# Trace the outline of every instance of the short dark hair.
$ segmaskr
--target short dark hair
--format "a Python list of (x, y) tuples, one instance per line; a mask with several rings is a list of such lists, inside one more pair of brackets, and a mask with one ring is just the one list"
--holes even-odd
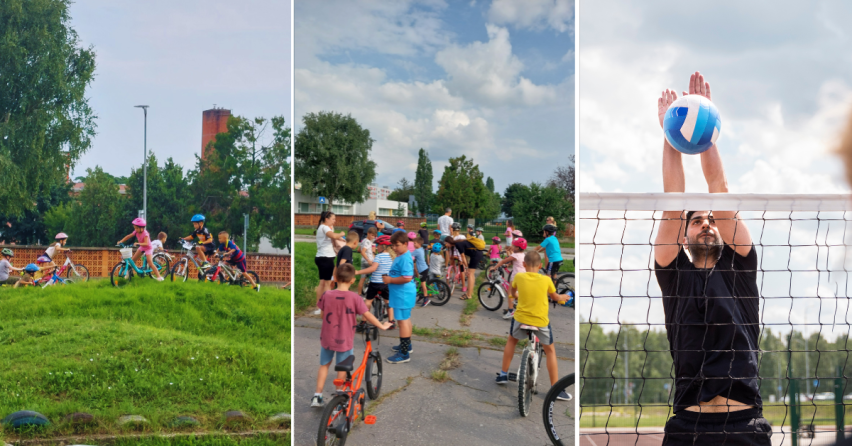
[(376, 227), (370, 227), (369, 229), (368, 227), (367, 234), (370, 235), (374, 235), (378, 232)]
[(693, 215), (699, 211), (688, 211), (686, 215), (686, 222), (684, 230), (684, 236), (687, 236), (688, 228), (688, 227)]
[(355, 269), (353, 265), (348, 263), (346, 263), (337, 267), (336, 273), (338, 282), (347, 283), (352, 282), (355, 275)]
[(424, 241), (422, 237), (418, 236), (417, 236), (414, 241), (416, 243), (420, 244), (420, 245), (424, 244)]
[(450, 213), (452, 212), (451, 208), (447, 207), (445, 210), (445, 213)]
[(394, 233), (393, 233), (391, 237), (391, 243), (392, 245), (398, 243), (403, 243), (407, 244), (410, 241), (407, 234), (403, 231), (398, 231)]
[(160, 232), (157, 237), (160, 240), (167, 238), (167, 234), (164, 232)]
[(455, 242), (455, 240), (450, 236), (446, 236), (443, 241), (447, 244), (453, 246), (454, 246)]

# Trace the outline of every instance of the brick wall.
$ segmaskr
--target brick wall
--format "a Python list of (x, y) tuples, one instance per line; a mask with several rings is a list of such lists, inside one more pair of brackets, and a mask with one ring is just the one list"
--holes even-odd
[[(262, 282), (291, 282), (291, 255), (282, 255), (246, 253), (248, 269), (256, 272)], [(121, 257), (117, 248), (92, 248), (72, 247), (71, 258), (74, 263), (86, 266), (91, 277), (108, 277), (114, 265), (121, 261)], [(22, 267), (30, 263), (35, 263), (37, 257), (43, 253), (46, 248), (40, 246), (0, 245), (0, 249), (9, 248), (13, 250), (15, 254), (12, 263), (17, 267)], [(175, 262), (180, 258), (180, 251), (174, 250), (167, 250)], [(66, 260), (63, 255), (59, 255), (55, 260), (58, 265)], [(191, 263), (190, 277), (195, 277), (197, 273)]]
[[(395, 225), (397, 221), (401, 221), (405, 222), (405, 228), (409, 230), (415, 230), (420, 228), (420, 223), (426, 221), (426, 218), (410, 217), (401, 217), (377, 216), (377, 218)], [(305, 227), (316, 228), (318, 224), (319, 214), (305, 214), (295, 213), (294, 218), (296, 227)], [(363, 220), (367, 219), (367, 216), (337, 215), (335, 225), (336, 229), (347, 228), (354, 221)]]

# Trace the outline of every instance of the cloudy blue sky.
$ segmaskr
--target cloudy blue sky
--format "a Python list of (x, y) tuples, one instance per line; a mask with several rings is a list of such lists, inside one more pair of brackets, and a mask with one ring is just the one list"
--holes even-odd
[[(722, 130), (717, 144), (724, 159), (731, 192), (824, 193), (850, 190), (841, 177), (841, 167), (831, 154), (841, 124), (852, 108), (852, 39), (847, 25), (852, 19), (852, 3), (837, 1), (722, 1), (703, 3), (699, 9), (686, 2), (634, 2), (623, 0), (583, 2), (580, 20), (580, 129), (580, 191), (663, 191), (660, 172), (663, 135), (657, 120), (656, 100), (663, 89), (686, 90), (690, 72), (701, 71), (712, 86), (713, 100), (722, 114)], [(706, 192), (697, 157), (687, 159), (687, 192)]]
[(300, 117), (309, 112), (332, 111), (352, 115), (375, 139), (372, 156), (377, 163), (377, 183), (393, 187), (402, 177), (413, 180), (420, 147), (430, 152), (436, 184), (449, 158), (464, 154), (475, 159), (486, 176), (492, 176), (499, 191), (514, 182), (547, 181), (557, 164), (567, 164), (567, 155), (574, 152), (574, 47), (573, 2), (569, 0), (419, 1), (334, 1), (295, 3), (295, 132), (302, 123)]
[(99, 165), (114, 175), (128, 175), (132, 167), (141, 165), (143, 158), (143, 113), (133, 105), (148, 104), (148, 146), (161, 160), (170, 156), (186, 168), (195, 167), (194, 155), (200, 154), (202, 111), (215, 105), (231, 109), (232, 113), (248, 117), (282, 115), (290, 122), (290, 21), (290, 2), (277, 0), (249, 0), (238, 2), (218, 0), (119, 2), (104, 0), (81, 0), (71, 6), (71, 24), (78, 33), (84, 46), (94, 45), (97, 60), (96, 76), (87, 94), (97, 117), (98, 131), (92, 148), (80, 159), (73, 175), (85, 175), (85, 169)]
[[(713, 100), (722, 114), (722, 131), (717, 143), (723, 159), (731, 193), (848, 193), (840, 163), (832, 154), (841, 128), (852, 110), (852, 40), (846, 24), (852, 22), (852, 5), (845, 2), (723, 1), (702, 4), (699, 9), (685, 2), (637, 2), (609, 0), (583, 3), (580, 14), (580, 190), (584, 192), (662, 192), (661, 163), (663, 135), (658, 122), (656, 101), (663, 89), (687, 90), (690, 72), (701, 71), (711, 85)], [(796, 213), (791, 224), (789, 213), (768, 213), (764, 222), (761, 213), (743, 213), (754, 220), (747, 223), (754, 240), (767, 246), (759, 246), (762, 321), (774, 330), (789, 331), (790, 323), (824, 324), (822, 332), (830, 337), (845, 332), (850, 315), (848, 267), (844, 266), (843, 234), (852, 230), (842, 215), (822, 213), (819, 218), (840, 220), (817, 222), (815, 213)], [(624, 212), (602, 212), (615, 220), (597, 220), (595, 211), (581, 211), (580, 234), (581, 303), (580, 312), (584, 318), (605, 322), (663, 323), (659, 288), (654, 277), (650, 240), (654, 239), (651, 221), (623, 220)], [(707, 192), (697, 156), (685, 156), (687, 192)], [(651, 217), (648, 212), (632, 212), (629, 218)], [(616, 296), (591, 300), (590, 294)], [(615, 270), (590, 273), (590, 268)], [(807, 332), (820, 330), (815, 324)]]

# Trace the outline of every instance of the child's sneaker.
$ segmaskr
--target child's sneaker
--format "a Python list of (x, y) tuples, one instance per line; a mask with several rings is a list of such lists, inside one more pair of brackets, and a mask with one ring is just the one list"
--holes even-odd
[(410, 361), (410, 356), (409, 354), (403, 355), (399, 352), (387, 358), (387, 362), (389, 363), (396, 364), (408, 362)]
[(154, 279), (160, 282), (163, 282), (164, 280), (164, 278), (162, 277), (157, 277)]
[(501, 372), (496, 374), (498, 375), (497, 376), (495, 381), (496, 383), (501, 385), (503, 384), (507, 384), (509, 380), (508, 374), (505, 374)]
[(314, 395), (311, 401), (311, 407), (322, 407), (324, 402), (323, 401), (323, 396), (321, 395)]
[(258, 293), (260, 290), (260, 284), (256, 284), (255, 288)]
[(510, 310), (509, 310), (501, 317), (504, 319), (509, 320), (507, 319), (512, 319), (514, 315), (514, 309)]
[[(397, 346), (392, 346), (392, 350), (395, 352), (399, 352), (400, 348), (400, 345), (395, 345)], [(410, 346), (408, 352), (409, 354), (413, 352), (413, 346)]]
[(431, 300), (427, 298), (425, 299), (424, 299), (421, 305), (421, 307), (423, 307), (428, 306), (431, 302)]
[(557, 399), (560, 400), (565, 401), (569, 401), (573, 399), (573, 397), (565, 391), (563, 390), (557, 395)]

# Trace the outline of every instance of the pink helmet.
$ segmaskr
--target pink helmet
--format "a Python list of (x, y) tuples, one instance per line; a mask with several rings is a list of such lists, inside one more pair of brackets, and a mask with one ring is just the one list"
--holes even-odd
[(502, 240), (498, 237), (496, 236), (492, 238), (492, 242), (493, 241), (496, 243), (498, 243)]
[(522, 250), (526, 250), (527, 248), (527, 241), (523, 238), (520, 237), (513, 240), (512, 245)]
[(518, 237), (523, 237), (523, 235), (521, 231), (516, 229), (512, 231), (513, 236)]
[(68, 237), (67, 233), (61, 232), (57, 234), (56, 233), (55, 239), (58, 240), (67, 239)]
[(132, 225), (140, 227), (145, 227), (146, 225), (146, 220), (142, 218), (136, 218), (132, 221)]
[(408, 239), (414, 240), (417, 236), (418, 235), (413, 232), (410, 232), (406, 235), (410, 238)]

